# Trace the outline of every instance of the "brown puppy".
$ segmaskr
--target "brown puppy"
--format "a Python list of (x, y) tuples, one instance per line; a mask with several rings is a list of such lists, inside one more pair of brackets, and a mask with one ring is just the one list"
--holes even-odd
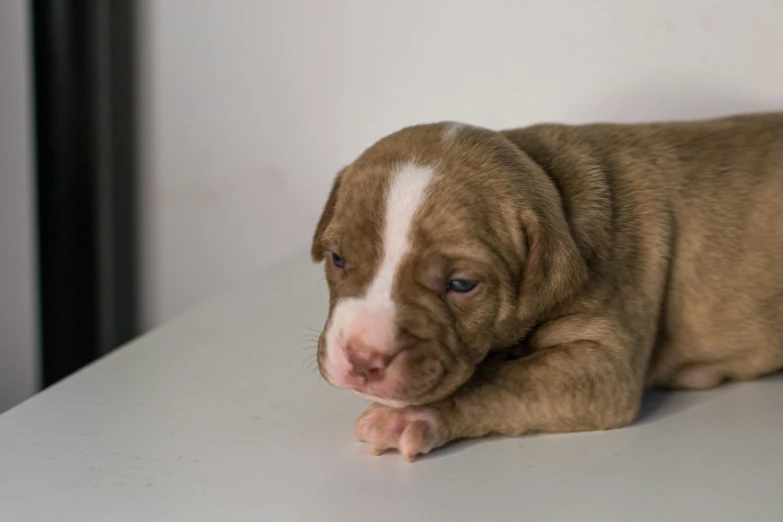
[(377, 402), (357, 421), (357, 435), (379, 451), (395, 447), (410, 459), (456, 438), (604, 429), (626, 426), (636, 417), (645, 386), (705, 389), (728, 379), (750, 380), (783, 367), (783, 113), (738, 116), (707, 121), (619, 125), (540, 125), (501, 133), (449, 122), (409, 127), (380, 140), (338, 175), (314, 236), (312, 258), (325, 261), (331, 308), (317, 351), (321, 373), (333, 385), (350, 389)]

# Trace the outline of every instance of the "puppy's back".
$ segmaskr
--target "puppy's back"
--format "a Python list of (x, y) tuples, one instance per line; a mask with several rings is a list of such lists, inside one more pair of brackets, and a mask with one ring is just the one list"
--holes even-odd
[[(613, 199), (604, 211), (612, 213), (614, 225), (607, 260), (610, 271), (625, 272), (632, 266), (652, 266), (656, 261), (649, 245), (659, 243), (669, 269), (665, 284), (666, 297), (660, 324), (663, 331), (651, 365), (650, 379), (654, 384), (673, 385), (685, 367), (707, 368), (698, 374), (703, 383), (722, 378), (751, 379), (783, 367), (783, 137), (783, 112), (760, 114), (746, 114), (706, 120), (629, 124), (560, 125), (544, 124), (505, 132), (506, 136), (537, 160), (563, 187), (564, 198), (580, 198), (585, 185), (604, 184)], [(623, 252), (644, 252), (634, 260), (617, 258)], [(655, 293), (660, 288), (645, 288), (646, 282), (639, 277), (639, 291)]]

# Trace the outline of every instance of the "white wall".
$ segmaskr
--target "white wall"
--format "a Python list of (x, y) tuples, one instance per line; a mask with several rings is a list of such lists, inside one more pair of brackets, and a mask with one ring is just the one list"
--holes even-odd
[(541, 121), (631, 120), (712, 116), (729, 112), (783, 108), (783, 2), (776, 0), (662, 0), (639, 2), (624, 0), (471, 1), (463, 0), (147, 0), (143, 17), (143, 163), (147, 183), (143, 209), (145, 321), (150, 326), (177, 314), (202, 298), (242, 282), (245, 276), (307, 244), (334, 173), (374, 140), (402, 126), (431, 120), (454, 119), (495, 127), (516, 126)]
[(36, 265), (34, 230), (34, 194), (32, 156), (32, 125), (31, 56), (28, 2), (24, 0), (0, 0), (0, 413), (34, 393), (38, 385), (37, 302), (35, 281)]

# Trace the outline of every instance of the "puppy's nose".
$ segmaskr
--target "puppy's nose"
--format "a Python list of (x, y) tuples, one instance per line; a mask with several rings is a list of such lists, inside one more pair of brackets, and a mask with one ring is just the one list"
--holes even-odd
[(377, 381), (382, 379), (384, 375), (384, 371), (387, 367), (391, 359), (389, 356), (382, 353), (375, 347), (364, 343), (358, 339), (350, 339), (346, 345), (346, 354), (348, 361), (351, 365), (351, 374), (363, 384), (373, 381)]

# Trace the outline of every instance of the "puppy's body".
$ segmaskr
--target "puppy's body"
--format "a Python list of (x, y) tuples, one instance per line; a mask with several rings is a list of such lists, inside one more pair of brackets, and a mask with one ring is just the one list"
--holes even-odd
[[(737, 116), (707, 121), (622, 125), (541, 125), (498, 133), (449, 123), (410, 127), (381, 140), (339, 175), (315, 236), (313, 255), (318, 260), (344, 247), (351, 264), (347, 269), (326, 268), (332, 294), (330, 316), (319, 350), (319, 362), (326, 379), (395, 407), (375, 405), (357, 423), (357, 433), (378, 449), (397, 448), (410, 457), (457, 438), (538, 431), (555, 432), (611, 428), (626, 425), (636, 416), (644, 387), (708, 388), (728, 379), (751, 379), (783, 368), (783, 219), (778, 207), (783, 201), (783, 114)], [(422, 185), (402, 236), (408, 241), (393, 264), (379, 270), (398, 211), (393, 199), (401, 165), (416, 165), (432, 179)], [(363, 296), (378, 286), (376, 272), (389, 273), (385, 309)], [(469, 293), (439, 292), (438, 288), (451, 284), (457, 272), (481, 284)], [(511, 347), (524, 357), (491, 363), (492, 354)]]
[[(725, 379), (750, 379), (783, 368), (783, 199), (783, 114), (742, 116), (697, 122), (632, 125), (538, 126), (504, 133), (516, 144), (539, 162), (559, 185), (570, 222), (583, 252), (595, 256), (588, 291), (579, 299), (565, 306), (571, 314), (584, 307), (595, 309), (592, 300), (616, 302), (617, 319), (636, 339), (636, 346), (650, 386), (708, 388)], [(596, 185), (612, 199), (600, 207), (595, 204)], [(601, 235), (608, 236), (597, 249), (590, 246)]]

